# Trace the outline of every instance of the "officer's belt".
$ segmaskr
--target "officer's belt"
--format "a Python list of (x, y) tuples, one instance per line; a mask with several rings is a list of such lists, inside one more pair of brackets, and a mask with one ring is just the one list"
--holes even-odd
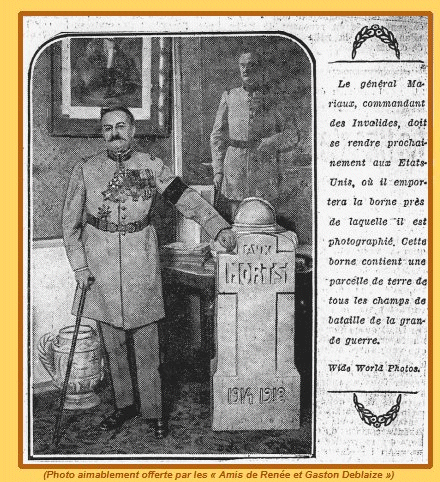
[(149, 215), (140, 221), (137, 221), (124, 224), (118, 224), (101, 219), (87, 213), (87, 223), (98, 229), (103, 231), (114, 232), (131, 233), (138, 232), (142, 230), (151, 223), (151, 219)]
[[(261, 143), (261, 139), (257, 140), (244, 141), (240, 140), (229, 139), (229, 146), (237, 148), (255, 148)], [(279, 153), (284, 153), (292, 151), (294, 148), (294, 146), (289, 146), (281, 149), (277, 149), (278, 154)]]
[(245, 141), (241, 140), (229, 139), (229, 146), (237, 148), (253, 148), (257, 147), (260, 143), (262, 139), (255, 140), (251, 140)]

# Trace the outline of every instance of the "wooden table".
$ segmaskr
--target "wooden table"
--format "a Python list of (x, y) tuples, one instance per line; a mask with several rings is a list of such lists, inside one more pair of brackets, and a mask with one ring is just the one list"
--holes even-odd
[[(213, 325), (214, 321), (215, 303), (215, 276), (213, 270), (207, 270), (174, 266), (164, 266), (162, 270), (165, 300), (169, 300), (174, 295), (179, 297), (194, 294), (200, 299), (200, 311), (199, 315), (200, 323), (200, 350), (195, 350), (197, 354), (199, 367), (195, 367), (205, 375), (209, 377), (210, 365), (210, 361), (214, 354), (214, 329)], [(167, 316), (173, 316), (173, 307), (166, 306)], [(168, 320), (169, 331), (173, 329), (173, 320)], [(196, 347), (188, 347), (188, 352), (194, 349)]]

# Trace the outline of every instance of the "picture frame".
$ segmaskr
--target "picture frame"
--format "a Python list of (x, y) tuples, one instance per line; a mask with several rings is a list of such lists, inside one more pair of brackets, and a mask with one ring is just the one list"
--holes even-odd
[(168, 137), (171, 132), (171, 38), (150, 36), (89, 36), (71, 35), (63, 37), (51, 46), (51, 74), (52, 94), (50, 126), (50, 135), (64, 137), (101, 137), (100, 112), (102, 107), (121, 103), (131, 109), (135, 118), (136, 137)]

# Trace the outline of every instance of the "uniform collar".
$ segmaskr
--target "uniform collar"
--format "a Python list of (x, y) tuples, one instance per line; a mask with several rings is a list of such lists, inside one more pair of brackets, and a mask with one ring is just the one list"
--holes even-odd
[(107, 151), (107, 153), (108, 157), (114, 161), (119, 163), (123, 162), (127, 160), (131, 157), (133, 152), (131, 148), (130, 148), (125, 151), (116, 153), (111, 151)]

